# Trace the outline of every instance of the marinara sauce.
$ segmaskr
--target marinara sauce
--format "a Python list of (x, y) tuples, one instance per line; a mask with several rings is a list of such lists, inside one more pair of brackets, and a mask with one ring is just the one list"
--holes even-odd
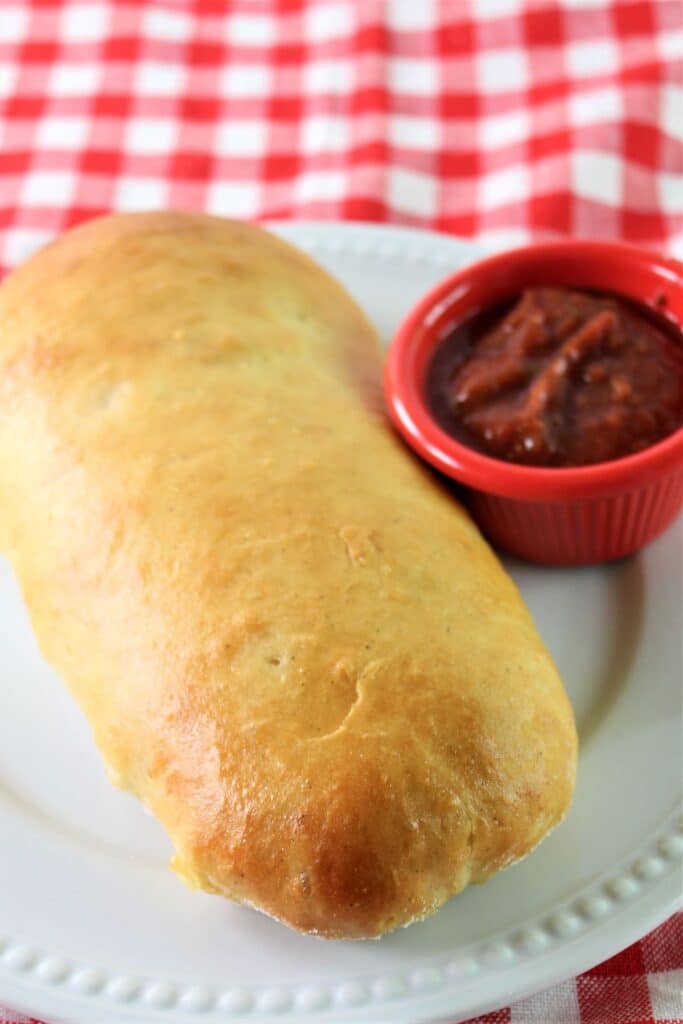
[(532, 288), (508, 303), (481, 311), (460, 323), (439, 343), (427, 372), (426, 398), (438, 423), (456, 439), (492, 457), (523, 464), (560, 467), (589, 465), (633, 454), (666, 437), (683, 424), (683, 341), (680, 329), (660, 312), (617, 296), (546, 287)]

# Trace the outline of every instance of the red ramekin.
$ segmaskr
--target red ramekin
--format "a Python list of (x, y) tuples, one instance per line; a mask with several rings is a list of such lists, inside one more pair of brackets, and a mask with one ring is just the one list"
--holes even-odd
[(392, 341), (385, 367), (385, 390), (392, 420), (409, 444), (434, 467), (470, 488), (469, 505), (482, 530), (495, 545), (528, 560), (553, 565), (591, 564), (617, 559), (637, 551), (671, 524), (683, 503), (683, 428), (642, 452), (616, 460), (575, 468), (539, 468), (513, 464), (488, 457), (454, 440), (437, 425), (424, 399), (424, 379), (431, 355), (441, 339), (458, 321), (482, 308), (511, 297), (530, 286), (551, 285), (611, 292), (644, 303), (665, 302), (659, 309), (680, 325), (683, 321), (683, 264), (623, 243), (569, 240), (526, 247), (492, 256), (461, 269), (437, 285), (409, 313)]

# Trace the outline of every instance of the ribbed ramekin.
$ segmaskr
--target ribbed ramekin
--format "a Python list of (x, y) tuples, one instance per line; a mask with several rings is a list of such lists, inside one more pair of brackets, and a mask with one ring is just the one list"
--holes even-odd
[(469, 505), (481, 528), (497, 546), (532, 561), (558, 565), (587, 564), (613, 560), (637, 551), (670, 525), (683, 504), (683, 428), (638, 454), (590, 466), (570, 468), (543, 468), (518, 465), (490, 458), (456, 441), (437, 425), (424, 398), (424, 379), (431, 355), (449, 327), (469, 314), (533, 286), (552, 285), (608, 292), (656, 306), (679, 325), (683, 322), (683, 264), (622, 243), (571, 240), (532, 246), (496, 255), (459, 270), (431, 290), (404, 319), (390, 347), (385, 374), (385, 392), (394, 423), (411, 446), (433, 466), (470, 488)]

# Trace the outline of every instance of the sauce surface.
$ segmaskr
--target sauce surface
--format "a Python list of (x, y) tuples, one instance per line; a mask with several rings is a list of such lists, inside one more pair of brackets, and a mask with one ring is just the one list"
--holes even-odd
[(457, 325), (438, 345), (426, 374), (426, 399), (439, 425), (458, 440), (490, 456), (512, 462), (542, 466), (582, 466), (610, 460), (638, 452), (674, 432), (683, 422), (683, 338), (674, 324), (650, 308), (609, 295), (542, 287), (527, 290), (515, 300), (480, 312)]

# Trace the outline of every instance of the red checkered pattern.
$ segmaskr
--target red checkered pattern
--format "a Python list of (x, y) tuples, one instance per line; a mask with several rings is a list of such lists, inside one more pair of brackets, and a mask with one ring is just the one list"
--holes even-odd
[(214, 0), (75, 0), (71, 2), (0, 0), (0, 270), (15, 264), (48, 238), (79, 220), (107, 210), (181, 205), (250, 218), (356, 218), (426, 225), (501, 246), (562, 233), (624, 238), (683, 252), (682, 101), (683, 4), (678, 0), (258, 0), (225, 3)]
[[(277, 0), (157, 0), (149, 4), (135, 0), (0, 0), (0, 274), (66, 227), (106, 210), (181, 206), (248, 218), (350, 218), (415, 224), (466, 235), (496, 247), (561, 234), (622, 238), (683, 254), (683, 5), (680, 0)], [(489, 1024), (636, 1024), (683, 1021), (683, 916), (679, 915), (621, 956), (549, 992), (481, 1019)]]

